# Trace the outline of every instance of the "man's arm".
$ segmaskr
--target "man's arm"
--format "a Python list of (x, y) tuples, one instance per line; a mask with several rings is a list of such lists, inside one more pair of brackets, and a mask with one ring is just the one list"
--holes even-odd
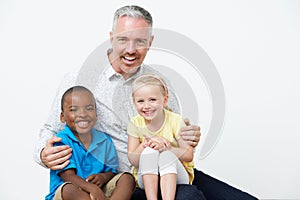
[(41, 154), (40, 156), (43, 164), (47, 167), (52, 169), (53, 170), (59, 170), (64, 168), (69, 164), (69, 160), (72, 155), (72, 149), (67, 145), (58, 146), (54, 146), (54, 143), (60, 142), (61, 140), (62, 139), (55, 136), (47, 140), (45, 147), (42, 149)]

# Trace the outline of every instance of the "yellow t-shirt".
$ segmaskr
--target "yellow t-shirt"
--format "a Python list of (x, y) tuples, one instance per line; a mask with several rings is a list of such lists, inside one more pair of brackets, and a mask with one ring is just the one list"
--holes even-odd
[[(144, 135), (149, 136), (160, 136), (165, 138), (170, 142), (172, 146), (176, 147), (180, 147), (177, 141), (180, 137), (179, 132), (182, 126), (186, 126), (185, 125), (181, 116), (165, 109), (164, 111), (165, 113), (165, 120), (162, 126), (158, 131), (154, 132), (148, 130), (144, 119), (141, 115), (138, 115), (132, 118), (128, 125), (127, 132), (130, 135), (139, 139), (141, 143), (145, 140)], [(190, 184), (191, 184), (194, 178), (194, 163), (193, 161), (191, 162), (182, 162), (183, 165), (187, 171), (189, 175)], [(138, 169), (134, 167), (133, 166), (132, 172), (136, 179), (137, 179)]]

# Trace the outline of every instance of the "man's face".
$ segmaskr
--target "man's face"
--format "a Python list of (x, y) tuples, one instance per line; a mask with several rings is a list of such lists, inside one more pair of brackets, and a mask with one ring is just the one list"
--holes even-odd
[(125, 76), (130, 76), (135, 73), (138, 68), (142, 63), (151, 45), (154, 37), (150, 35), (150, 28), (148, 23), (144, 19), (140, 18), (139, 19), (125, 16), (118, 18), (116, 23), (113, 32), (110, 33), (110, 38), (113, 50), (111, 54), (110, 60), (115, 71)]

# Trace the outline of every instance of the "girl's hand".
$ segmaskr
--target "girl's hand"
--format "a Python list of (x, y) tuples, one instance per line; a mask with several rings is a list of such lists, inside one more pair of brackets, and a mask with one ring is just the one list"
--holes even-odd
[(145, 136), (146, 142), (147, 142), (147, 146), (156, 150), (159, 150), (161, 152), (166, 150), (170, 148), (171, 147), (170, 142), (165, 139), (164, 137), (154, 136), (148, 137), (150, 136)]

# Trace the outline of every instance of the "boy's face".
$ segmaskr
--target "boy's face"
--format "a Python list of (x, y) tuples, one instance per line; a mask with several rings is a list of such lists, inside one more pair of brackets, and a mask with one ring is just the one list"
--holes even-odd
[(61, 113), (61, 120), (62, 122), (66, 122), (70, 129), (75, 133), (81, 134), (90, 133), (91, 129), (93, 128), (95, 124), (97, 119), (95, 102), (93, 97), (88, 91), (80, 90), (73, 90), (72, 93), (67, 94), (64, 101), (63, 106), (63, 110)]

